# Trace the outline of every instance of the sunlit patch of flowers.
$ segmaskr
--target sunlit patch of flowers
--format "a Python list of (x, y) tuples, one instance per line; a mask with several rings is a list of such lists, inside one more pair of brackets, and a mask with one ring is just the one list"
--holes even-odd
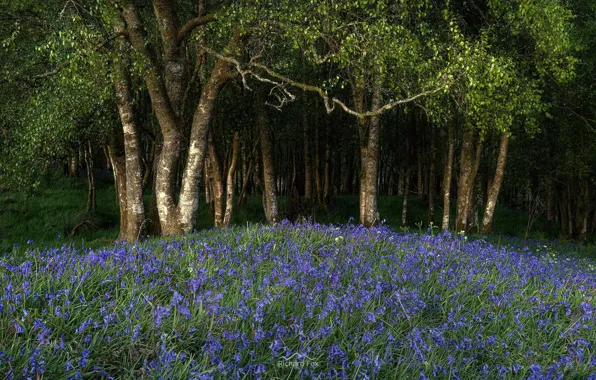
[(77, 250), (71, 247), (5, 254), (0, 261), (0, 372), (7, 378), (257, 378), (531, 378), (596, 377), (596, 308), (594, 263), (587, 259), (561, 259), (550, 247), (513, 249), (510, 245), (498, 247), (481, 240), (467, 242), (463, 236), (402, 234), (384, 227), (330, 226), (282, 223), (275, 227), (257, 226), (205, 232), (176, 240), (151, 241), (135, 245), (116, 245), (99, 250)]

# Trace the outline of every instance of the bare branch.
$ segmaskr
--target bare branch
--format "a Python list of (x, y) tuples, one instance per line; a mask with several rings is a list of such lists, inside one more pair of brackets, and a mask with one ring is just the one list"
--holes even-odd
[[(340, 100), (334, 97), (330, 97), (322, 88), (293, 80), (288, 77), (278, 73), (266, 66), (253, 60), (246, 64), (249, 68), (245, 70), (239, 61), (231, 57), (223, 55), (206, 46), (205, 51), (217, 58), (233, 64), (238, 72), (241, 76), (245, 88), (250, 89), (246, 83), (246, 76), (249, 75), (261, 82), (272, 84), (284, 94), (288, 99), (294, 100), (295, 96), (290, 93), (286, 87), (287, 85), (299, 88), (307, 92), (313, 92), (319, 95), (324, 101), (326, 111), (331, 114), (337, 105), (348, 114), (361, 118), (372, 117), (377, 116), (402, 104), (412, 102), (420, 98), (443, 90), (445, 86), (440, 86), (433, 89), (424, 91), (410, 97), (390, 102), (374, 110), (366, 112), (359, 112), (352, 109)], [(250, 68), (262, 69), (267, 75), (275, 80), (263, 77), (251, 70)], [(282, 101), (278, 98), (283, 105), (289, 101), (287, 99)]]

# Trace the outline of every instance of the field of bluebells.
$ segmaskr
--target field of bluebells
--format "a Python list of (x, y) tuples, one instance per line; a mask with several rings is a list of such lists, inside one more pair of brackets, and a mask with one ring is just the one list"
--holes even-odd
[(255, 378), (500, 378), (596, 378), (596, 264), (588, 259), (582, 259), (535, 244), (531, 249), (516, 249), (444, 234), (400, 234), (382, 226), (368, 230), (361, 227), (282, 223), (275, 227), (256, 226), (208, 231), (171, 241), (151, 241), (137, 245), (116, 245), (98, 250), (79, 250), (64, 245), (61, 249), (31, 250), (22, 247), (0, 257), (0, 376), (7, 378), (162, 378), (166, 379)]

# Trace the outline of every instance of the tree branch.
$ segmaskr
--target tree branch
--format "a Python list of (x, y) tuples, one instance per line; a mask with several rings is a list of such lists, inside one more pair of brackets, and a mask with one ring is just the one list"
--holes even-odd
[[(290, 78), (276, 72), (270, 68), (258, 62), (252, 60), (246, 65), (247, 69), (243, 69), (242, 64), (237, 60), (229, 56), (225, 56), (206, 46), (205, 51), (219, 59), (231, 63), (236, 69), (241, 76), (245, 88), (250, 89), (247, 85), (246, 76), (249, 75), (259, 81), (272, 84), (278, 88), (291, 102), (296, 97), (285, 88), (288, 85), (299, 88), (307, 92), (313, 92), (317, 94), (323, 99), (327, 112), (331, 114), (337, 105), (348, 114), (361, 118), (372, 117), (377, 116), (402, 104), (412, 102), (422, 97), (435, 93), (444, 89), (444, 86), (440, 86), (433, 89), (424, 91), (410, 97), (390, 102), (374, 110), (366, 112), (359, 112), (352, 109), (343, 102), (335, 97), (329, 96), (322, 88), (293, 80)], [(277, 80), (262, 77), (249, 68), (259, 69), (266, 72), (268, 76)], [(282, 105), (289, 101), (286, 99), (280, 101)]]
[(177, 42), (180, 43), (190, 36), (190, 35), (194, 29), (202, 25), (204, 25), (215, 20), (216, 19), (214, 15), (205, 15), (207, 16), (198, 17), (191, 19), (179, 30), (177, 38)]
[[(41, 79), (59, 74), (64, 69), (71, 65), (72, 59), (68, 61), (64, 62), (53, 69), (41, 74), (35, 75), (30, 79), (33, 80)], [(90, 52), (96, 52), (100, 50), (100, 49), (104, 47), (112, 41), (118, 38), (125, 36), (126, 35), (123, 31), (122, 33), (117, 33), (107, 39), (100, 44), (94, 47)], [(83, 52), (82, 56), (85, 56), (85, 53)]]

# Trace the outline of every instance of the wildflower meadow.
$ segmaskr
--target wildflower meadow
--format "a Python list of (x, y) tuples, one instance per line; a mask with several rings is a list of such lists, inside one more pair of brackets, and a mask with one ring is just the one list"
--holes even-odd
[(273, 226), (253, 226), (207, 231), (173, 240), (155, 240), (130, 245), (118, 244), (102, 249), (77, 249), (66, 245), (56, 249), (28, 250), (22, 246), (0, 260), (0, 371), (7, 379), (112, 378), (199, 379), (331, 378), (352, 379), (422, 378), (525, 378), (530, 379), (575, 378), (596, 379), (596, 311), (596, 266), (593, 261), (559, 252), (554, 256), (549, 247), (535, 244), (530, 248), (515, 249), (450, 234), (400, 234), (384, 226), (368, 229), (354, 225), (280, 224)]

